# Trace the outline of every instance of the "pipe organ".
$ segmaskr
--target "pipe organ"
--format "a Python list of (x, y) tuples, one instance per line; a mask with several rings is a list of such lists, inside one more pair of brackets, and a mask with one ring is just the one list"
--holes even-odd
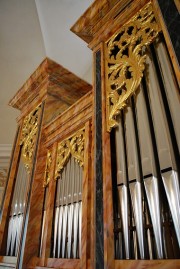
[(92, 99), (91, 85), (82, 80), (61, 66), (47, 58), (41, 64), (10, 102), (12, 106), (21, 110), (21, 114), (18, 120), (19, 130), (12, 160), (11, 169), (4, 204), (4, 209), (1, 222), (1, 256), (0, 267), (27, 268), (39, 266), (54, 267), (67, 267), (66, 263), (70, 264), (71, 268), (84, 267), (89, 256), (88, 248), (84, 247), (89, 237), (90, 210), (87, 205), (91, 202), (91, 163), (91, 159)]
[[(45, 59), (11, 101), (10, 105), (22, 111), (18, 121), (19, 129), (12, 159), (0, 226), (0, 265), (12, 268), (77, 268), (86, 269), (156, 268), (180, 268), (180, 185), (179, 150), (180, 146), (179, 99), (179, 65), (176, 45), (169, 30), (169, 26), (161, 0), (136, 0), (122, 1), (95, 0), (89, 8), (70, 29), (85, 41), (93, 52), (94, 61), (93, 72), (94, 70), (93, 91), (90, 85), (50, 59)], [(176, 17), (178, 12), (174, 1), (168, 2)]]

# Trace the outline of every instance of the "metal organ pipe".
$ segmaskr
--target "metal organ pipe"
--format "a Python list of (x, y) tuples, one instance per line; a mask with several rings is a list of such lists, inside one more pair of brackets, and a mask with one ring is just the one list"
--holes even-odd
[(22, 158), (21, 156), (19, 163), (19, 165), (16, 180), (14, 192), (11, 207), (11, 211), (9, 221), (8, 231), (7, 242), (6, 255), (14, 256), (18, 256), (17, 255), (20, 239), (22, 227), (23, 222), (24, 212), (26, 201), (27, 190), (28, 182), (28, 173)]
[[(138, 244), (140, 252), (140, 256), (143, 260), (145, 258), (144, 247), (144, 240), (143, 221), (142, 200), (140, 177), (138, 162), (138, 157), (136, 141), (135, 133), (134, 129), (133, 116), (131, 107), (128, 107), (125, 119), (126, 133), (126, 142), (127, 154), (128, 174), (129, 186), (130, 190), (133, 212), (133, 218), (134, 224), (137, 230), (133, 232), (135, 240), (134, 241), (136, 247), (136, 231), (137, 233)], [(135, 249), (135, 258), (137, 258), (137, 246)]]
[(53, 257), (62, 258), (76, 258), (80, 257), (81, 253), (81, 228), (82, 218), (81, 214), (82, 210), (81, 202), (82, 180), (82, 167), (79, 166), (76, 160), (72, 156), (68, 161), (61, 174), (61, 177), (58, 179), (57, 186), (55, 211), (54, 232), (53, 253)]
[[(146, 66), (143, 81), (139, 87), (138, 93), (129, 100), (128, 105), (121, 113), (118, 126), (115, 129), (114, 135), (116, 155), (116, 180), (113, 180), (114, 184), (117, 182), (116, 188), (118, 199), (114, 199), (116, 204), (115, 223), (118, 223), (118, 230), (115, 229), (115, 248), (116, 258), (121, 259), (139, 258), (142, 259), (148, 258), (152, 259), (156, 258), (161, 259), (165, 258), (178, 257), (177, 243), (180, 248), (180, 192), (178, 168), (180, 139), (179, 104), (177, 85), (164, 43), (158, 41), (148, 51), (146, 59)], [(169, 236), (165, 231), (170, 231)]]
[[(130, 258), (130, 252), (129, 231), (129, 215), (128, 194), (127, 183), (126, 166), (125, 159), (124, 144), (124, 140), (122, 126), (122, 121), (120, 120), (119, 124), (116, 129), (115, 132), (116, 152), (116, 156), (117, 176), (117, 182), (118, 196), (119, 204), (118, 208), (119, 208), (118, 212), (118, 216), (121, 217), (123, 234), (124, 239), (125, 253), (125, 258), (128, 259)], [(120, 257), (122, 257), (122, 253), (121, 252)], [(120, 241), (119, 243), (118, 245), (122, 243)], [(123, 239), (119, 238), (119, 240)]]
[[(148, 203), (155, 238), (158, 259), (163, 257), (162, 239), (161, 226), (160, 211), (160, 207), (159, 200), (160, 202), (157, 174), (155, 166), (153, 147), (152, 142), (146, 107), (145, 101), (144, 99), (142, 85), (141, 86), (140, 91), (137, 98), (136, 106), (137, 120), (139, 136), (141, 156), (142, 167), (144, 180), (145, 189)], [(153, 248), (152, 247), (150, 238), (148, 238), (149, 245), (149, 249)], [(152, 251), (150, 251), (150, 258), (152, 258)]]
[(155, 49), (159, 66), (161, 73), (166, 94), (168, 101), (172, 119), (175, 131), (177, 141), (179, 150), (180, 150), (180, 129), (179, 112), (178, 114), (179, 108), (179, 94), (178, 96), (179, 89), (175, 78), (173, 72), (170, 60), (169, 59), (168, 53), (164, 43), (158, 40), (155, 44)]
[[(158, 153), (161, 172), (162, 177), (166, 193), (174, 224), (178, 240), (179, 246), (180, 248), (180, 192), (179, 183), (176, 165), (173, 150), (172, 143), (169, 131), (167, 127), (167, 121), (165, 117), (165, 112), (163, 108), (160, 93), (160, 88), (158, 84), (158, 79), (156, 73), (155, 67), (150, 57), (147, 57), (147, 63), (149, 67), (149, 96), (151, 104), (151, 108), (153, 117), (154, 128), (156, 137)], [(176, 91), (175, 87), (172, 91)], [(178, 105), (177, 110), (180, 109)], [(175, 112), (178, 114), (178, 111)]]

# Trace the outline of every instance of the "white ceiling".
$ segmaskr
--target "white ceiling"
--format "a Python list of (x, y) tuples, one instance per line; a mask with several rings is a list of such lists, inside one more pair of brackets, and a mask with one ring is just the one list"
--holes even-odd
[(70, 28), (89, 6), (94, 0), (0, 0), (0, 144), (12, 144), (16, 129), (16, 118), (19, 112), (7, 105), (9, 101), (43, 60), (47, 56), (58, 63), (85, 80), (91, 83), (92, 73), (92, 52), (87, 48), (87, 44), (71, 32)]

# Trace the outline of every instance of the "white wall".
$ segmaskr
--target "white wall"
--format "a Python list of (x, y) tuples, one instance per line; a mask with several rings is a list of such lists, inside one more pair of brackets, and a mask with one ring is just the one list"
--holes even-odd
[(12, 144), (13, 142), (16, 130), (16, 118), (19, 113), (14, 109), (7, 106), (8, 102), (15, 94), (46, 56), (40, 27), (37, 12), (36, 5), (34, 0), (0, 0), (0, 144)]
[(71, 32), (70, 29), (88, 7), (92, 4), (93, 0), (52, 0), (54, 1), (46, 0), (35, 0), (36, 4), (43, 36), (46, 52), (49, 58), (57, 62), (78, 76), (92, 83), (91, 72), (87, 74), (90, 68), (92, 69), (92, 51), (88, 48), (86, 43), (81, 39)]
[(16, 118), (19, 113), (14, 109), (7, 106), (9, 101), (21, 87), (29, 77), (35, 70), (46, 56), (60, 64), (88, 82), (92, 82), (92, 51), (88, 48), (86, 43), (69, 30), (71, 27), (89, 6), (94, 0), (0, 0), (0, 144), (12, 144), (13, 142), (16, 130)]

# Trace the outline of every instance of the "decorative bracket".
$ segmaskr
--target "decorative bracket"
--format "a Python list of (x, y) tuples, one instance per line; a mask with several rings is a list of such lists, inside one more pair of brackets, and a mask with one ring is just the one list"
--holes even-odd
[(38, 128), (38, 124), (39, 112), (41, 106), (38, 106), (36, 109), (27, 116), (25, 118), (23, 124), (21, 135), (20, 145), (22, 145), (22, 156), (26, 167), (28, 172), (30, 172), (30, 168), (32, 163), (33, 154), (35, 146), (36, 140), (36, 136)]
[(84, 164), (84, 146), (85, 136), (85, 132), (84, 128), (80, 130), (75, 134), (71, 137), (65, 140), (58, 144), (57, 155), (56, 168), (55, 175), (55, 179), (58, 179), (60, 175), (61, 172), (68, 161), (71, 155), (72, 155), (79, 164), (81, 166), (85, 165)]
[(125, 107), (129, 98), (137, 89), (142, 79), (143, 73), (145, 67), (146, 53), (145, 55), (146, 48), (156, 37), (160, 31), (160, 28), (155, 18), (153, 11), (152, 3), (150, 2), (142, 8), (135, 16), (122, 27), (120, 31), (112, 36), (106, 43), (105, 49), (106, 87), (106, 107), (107, 129), (109, 132), (113, 127), (117, 126), (117, 122), (116, 118), (119, 114), (121, 109)]

